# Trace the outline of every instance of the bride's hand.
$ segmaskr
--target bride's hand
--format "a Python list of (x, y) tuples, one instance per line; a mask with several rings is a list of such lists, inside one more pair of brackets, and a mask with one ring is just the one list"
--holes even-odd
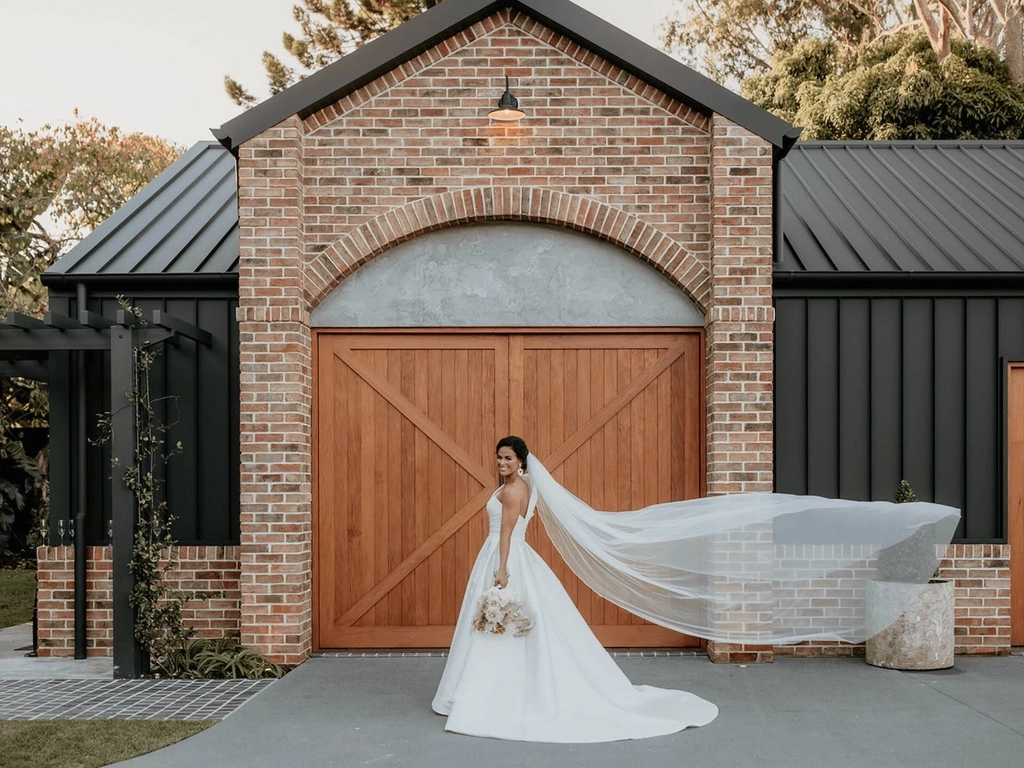
[(508, 580), (508, 576), (506, 572), (502, 570), (503, 571), (499, 571), (495, 574), (494, 585), (499, 587), (503, 589), (507, 587)]

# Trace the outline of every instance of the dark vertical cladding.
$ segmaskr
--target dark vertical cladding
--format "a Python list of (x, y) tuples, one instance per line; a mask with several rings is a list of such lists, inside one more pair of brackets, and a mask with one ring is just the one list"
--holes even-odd
[(807, 375), (807, 487), (805, 492), (816, 495), (834, 495), (839, 483), (839, 447), (840, 441), (838, 404), (840, 390), (838, 348), (838, 315), (836, 302), (830, 299), (809, 299), (807, 309), (807, 348), (808, 352)]
[[(807, 302), (803, 298), (777, 302), (775, 326), (776, 343), (775, 354), (776, 371), (774, 393), (776, 406), (775, 421), (775, 449), (776, 484), (779, 489), (807, 489), (807, 397), (808, 381), (807, 372), (809, 356), (807, 350)], [(777, 341), (781, 338), (786, 341), (783, 345)]]
[(1006, 362), (1024, 360), (1024, 296), (972, 295), (897, 295), (883, 290), (869, 296), (863, 291), (798, 291), (788, 288), (776, 297), (776, 491), (862, 499), (890, 499), (902, 477), (910, 481), (922, 499), (949, 504), (964, 510), (958, 540), (999, 541), (1005, 537), (1004, 495), (1005, 465), (1003, 392)]
[[(158, 420), (168, 426), (164, 437), (172, 450), (181, 442), (181, 453), (155, 465), (170, 512), (177, 518), (172, 531), (180, 544), (237, 544), (239, 535), (238, 458), (239, 405), (238, 400), (238, 336), (235, 315), (237, 293), (222, 291), (148, 291), (129, 294), (129, 301), (146, 310), (159, 309), (211, 332), (214, 340), (209, 349), (186, 339), (160, 346), (151, 372), (152, 395)], [(53, 389), (51, 473), (55, 511), (60, 517), (70, 510), (73, 468), (63, 426), (75, 407), (73, 371), (63, 367), (57, 374), (58, 389)], [(87, 385), (90, 441), (99, 437), (98, 418), (110, 408), (109, 352), (89, 354)], [(106, 480), (88, 483), (88, 544), (109, 543), (108, 531), (111, 518), (110, 485)], [(109, 478), (111, 473), (109, 446), (89, 444), (87, 459), (89, 478)], [(112, 318), (120, 305), (112, 292), (93, 291), (88, 309)], [(56, 292), (50, 296), (52, 307), (69, 300)], [(58, 543), (55, 525), (50, 540)]]
[(902, 419), (902, 479), (906, 479), (922, 499), (934, 499), (934, 446), (933, 429), (935, 413), (932, 406), (935, 390), (939, 384), (934, 377), (934, 321), (931, 297), (919, 298), (905, 298), (902, 302)]
[[(935, 380), (940, 383), (935, 389), (934, 418), (935, 440), (935, 498), (958, 500), (957, 506), (963, 506), (966, 498), (966, 455), (967, 415), (966, 408), (968, 371), (965, 365), (964, 351), (967, 345), (965, 310), (967, 302), (964, 298), (937, 298), (935, 302)], [(962, 520), (957, 536), (965, 537), (965, 526)]]
[(870, 412), (864, 415), (866, 427), (870, 429), (871, 462), (870, 499), (885, 499), (894, 494), (904, 473), (903, 462), (903, 431), (901, 427), (903, 416), (902, 384), (903, 372), (902, 302), (898, 299), (883, 298), (871, 300), (871, 325), (866, 331), (871, 340)]
[(848, 498), (870, 498), (870, 464), (871, 458), (870, 429), (864, 427), (864, 415), (870, 412), (871, 390), (870, 334), (863, 331), (870, 327), (870, 299), (852, 299), (838, 304), (839, 328), (839, 435), (838, 446), (839, 468), (839, 495)]
[[(999, 466), (1003, 459), (1000, 447), (1000, 424), (1005, 416), (1002, 412), (999, 381), (1000, 365), (998, 351), (997, 300), (989, 298), (971, 298), (967, 300), (966, 357), (967, 383), (966, 400), (967, 414), (966, 459), (966, 507), (996, 509), (1002, 496), (998, 485), (1001, 474)], [(992, 515), (966, 518), (966, 537), (973, 539), (990, 539), (1000, 535), (997, 515)]]

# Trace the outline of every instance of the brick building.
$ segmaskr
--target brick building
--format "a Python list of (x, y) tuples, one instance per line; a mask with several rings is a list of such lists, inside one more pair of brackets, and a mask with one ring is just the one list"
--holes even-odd
[[(193, 618), (205, 633), (239, 630), (243, 640), (281, 662), (297, 663), (319, 648), (446, 646), (474, 552), (484, 533), (479, 511), (495, 482), (491, 459), (495, 437), (521, 433), (568, 487), (601, 509), (634, 508), (668, 499), (778, 488), (774, 274), (782, 241), (780, 168), (799, 131), (565, 0), (448, 0), (221, 127), (217, 145), (198, 145), (153, 185), (137, 205), (59, 262), (48, 279), (58, 307), (75, 305), (60, 289), (83, 279), (84, 265), (121, 231), (177, 226), (186, 188), (208, 223), (186, 238), (190, 248), (209, 234), (209, 252), (236, 247), (237, 261), (218, 270), (238, 277), (235, 295), (221, 283), (207, 298), (236, 311), (237, 327), (224, 329), (224, 359), (238, 367), (237, 402), (194, 417), (192, 440), (225, 433), (223, 454), (239, 463), (194, 459), (193, 486), (168, 485), (168, 497), (237, 471), (239, 480), (216, 485), (221, 502), (177, 501), (184, 524), (183, 585), (224, 591), (224, 598), (194, 607)], [(947, 565), (961, 582), (961, 652), (1004, 652), (1009, 646), (1009, 563), (1006, 532), (954, 545)], [(595, 597), (563, 566), (538, 529), (531, 541), (551, 561), (602, 641), (615, 646), (699, 646), (701, 642), (645, 623)], [(53, 546), (40, 550), (40, 652), (59, 655), (70, 650), (71, 547)], [(96, 512), (89, 583), (91, 652), (110, 652), (110, 552)], [(526, 117), (517, 123), (488, 119), (508, 75)], [(708, 645), (713, 659), (771, 659), (773, 648)], [(132, 295), (158, 304), (167, 260)], [(857, 653), (856, 648), (817, 644), (786, 653)], [(719, 619), (743, 625), (772, 602)], [(223, 180), (233, 155), (238, 189)], [(198, 521), (226, 518), (211, 535)], [(212, 372), (198, 387), (224, 387)]]

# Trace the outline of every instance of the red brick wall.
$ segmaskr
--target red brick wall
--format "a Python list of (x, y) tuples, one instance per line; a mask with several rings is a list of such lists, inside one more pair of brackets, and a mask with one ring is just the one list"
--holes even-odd
[[(179, 548), (179, 567), (168, 575), (170, 583), (184, 590), (224, 593), (222, 598), (188, 604), (183, 614), (186, 624), (196, 628), (200, 637), (219, 637), (239, 631), (239, 547), (202, 546)], [(69, 546), (41, 547), (37, 550), (38, 630), (38, 655), (43, 656), (74, 656), (74, 548)], [(111, 551), (109, 547), (89, 547), (87, 558), (87, 656), (112, 656), (112, 598)]]
[(1010, 546), (1005, 544), (956, 544), (951, 546), (940, 568), (940, 577), (955, 580), (955, 596), (956, 652), (964, 654), (1005, 654), (1009, 652), (1011, 631), (1010, 612)]
[[(1005, 544), (954, 544), (949, 546), (946, 558), (940, 563), (939, 578), (955, 580), (955, 653), (962, 655), (1006, 655), (1010, 649), (1010, 576), (1009, 567), (1010, 547)], [(864, 656), (864, 644), (850, 644), (820, 641), (777, 647), (773, 650), (776, 656)]]

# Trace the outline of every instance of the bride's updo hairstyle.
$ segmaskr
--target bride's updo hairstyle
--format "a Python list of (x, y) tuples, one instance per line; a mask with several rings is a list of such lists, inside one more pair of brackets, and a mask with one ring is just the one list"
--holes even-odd
[(517, 457), (521, 461), (523, 472), (527, 471), (527, 461), (529, 453), (526, 443), (522, 438), (515, 436), (507, 436), (498, 441), (496, 448), (496, 452), (504, 447), (511, 448)]

